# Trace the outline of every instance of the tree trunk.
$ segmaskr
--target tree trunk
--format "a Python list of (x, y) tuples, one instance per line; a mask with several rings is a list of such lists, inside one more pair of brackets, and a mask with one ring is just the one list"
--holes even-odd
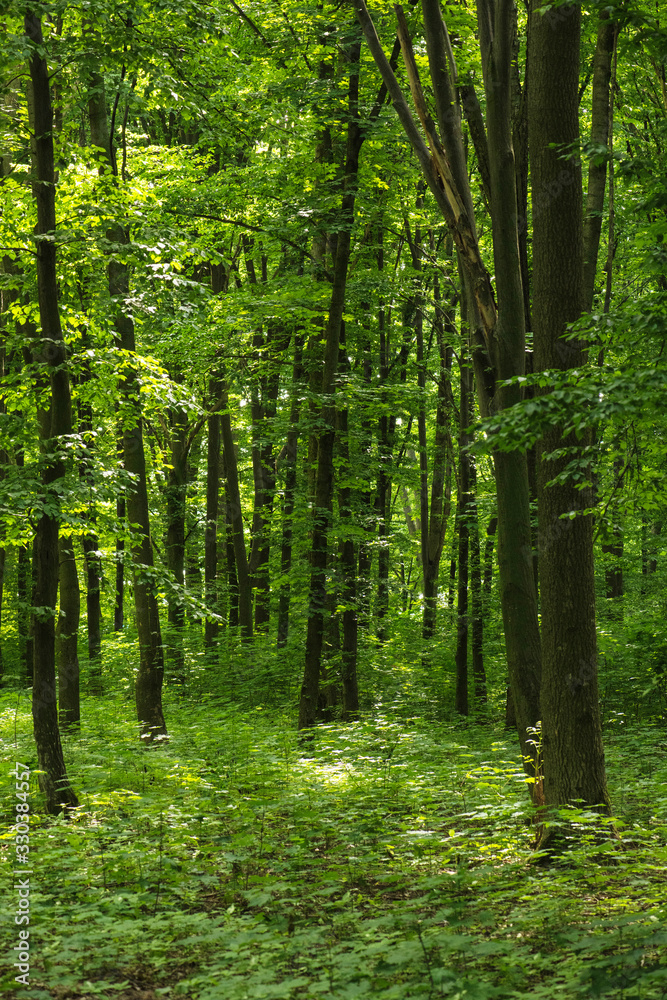
[(350, 66), (348, 107), (349, 111), (344, 190), (341, 212), (342, 228), (338, 235), (333, 281), (325, 338), (325, 347), (321, 389), (323, 402), (321, 416), (324, 429), (320, 435), (311, 555), (311, 576), (304, 673), (300, 699), (298, 726), (299, 730), (312, 727), (316, 721), (320, 677), (326, 590), (326, 571), (334, 473), (333, 464), (335, 405), (332, 398), (338, 361), (340, 331), (344, 308), (351, 243), (359, 154), (363, 140), (358, 120), (358, 108), (360, 41), (353, 41), (347, 54)]
[(599, 147), (607, 147), (609, 139), (611, 63), (616, 34), (616, 24), (609, 20), (601, 20), (598, 29), (593, 68), (592, 101), (592, 117), (590, 143), (598, 149), (589, 159), (587, 192), (583, 236), (583, 311), (588, 312), (592, 310), (603, 214), (607, 167), (607, 158), (600, 156)]
[(80, 675), (78, 653), (78, 632), (80, 624), (80, 593), (73, 541), (71, 536), (61, 536), (59, 545), (60, 555), (59, 571), (60, 609), (56, 631), (57, 643), (59, 721), (63, 728), (77, 727), (80, 722)]
[(470, 491), (471, 501), (469, 507), (470, 582), (471, 626), (471, 647), (475, 702), (478, 707), (485, 705), (487, 701), (487, 683), (483, 656), (484, 618), (482, 592), (481, 561), (476, 487), (477, 479), (475, 462), (471, 457), (470, 470)]
[[(350, 478), (350, 462), (348, 429), (349, 409), (345, 406), (337, 408), (337, 429), (342, 483), (338, 486), (338, 503), (341, 522), (340, 562), (341, 584), (341, 596), (343, 607), (342, 623), (343, 627), (341, 679), (343, 692), (342, 717), (346, 722), (358, 717), (359, 705), (357, 666), (358, 636), (356, 570), (357, 565), (354, 540), (349, 534), (354, 522), (352, 506), (352, 488), (346, 484)], [(350, 367), (345, 348), (344, 327), (341, 323), (341, 346), (339, 365), (341, 372), (347, 373)]]
[(33, 656), (28, 644), (30, 629), (30, 587), (31, 575), (30, 553), (28, 545), (23, 545), (18, 548), (17, 563), (17, 619), (19, 663), (21, 667), (21, 672), (28, 684), (32, 685)]
[(471, 373), (464, 353), (462, 350), (460, 373), (459, 475), (459, 491), (457, 517), (458, 545), (457, 631), (457, 642), (455, 658), (456, 676), (455, 708), (458, 713), (466, 716), (469, 711), (468, 686), (468, 645), (469, 625), (468, 602), (469, 550), (469, 519), (472, 496), (471, 492), (470, 457), (467, 447), (470, 441), (467, 429), (471, 422)]
[[(509, 0), (498, 0), (492, 13), (483, 2), (478, 8), (487, 103), (493, 218), (494, 256), (501, 314), (497, 312), (492, 284), (479, 252), (455, 92), (448, 71), (448, 45), (440, 5), (434, 0), (422, 0), (428, 56), (438, 120), (446, 157), (427, 110), (405, 24), (399, 16), (399, 33), (414, 100), (428, 139), (428, 147), (420, 134), (406, 100), (382, 50), (363, 0), (355, 0), (356, 10), (370, 48), (424, 176), (455, 242), (469, 291), (468, 298), (477, 312), (473, 325), (474, 341), (473, 363), (482, 414), (510, 406), (520, 398), (520, 389), (497, 386), (496, 382), (525, 373), (525, 316), (518, 243), (515, 175), (511, 136), (511, 74), (513, 8)], [(495, 454), (499, 525), (499, 562), (508, 669), (516, 687), (515, 697), (520, 743), (528, 774), (534, 774), (536, 751), (531, 731), (539, 720), (540, 647), (535, 586), (525, 549), (532, 555), (526, 455), (516, 452)]]
[(45, 508), (37, 523), (34, 546), (34, 574), (35, 584), (33, 624), (34, 637), (33, 686), (32, 710), (39, 770), (39, 783), (45, 798), (46, 812), (57, 813), (64, 807), (77, 807), (78, 800), (68, 781), (58, 725), (56, 698), (55, 622), (58, 575), (58, 541), (60, 501), (59, 485), (65, 474), (65, 465), (62, 451), (62, 437), (72, 433), (71, 402), (65, 349), (58, 307), (55, 231), (56, 227), (53, 128), (53, 120), (47, 63), (42, 53), (44, 44), (40, 19), (32, 13), (25, 13), (25, 31), (31, 51), (29, 65), (33, 112), (33, 196), (37, 207), (36, 250), (38, 292), (43, 358), (50, 372), (51, 394), (49, 428), (42, 427), (41, 442), (44, 453), (54, 456), (45, 460), (42, 480)]
[(295, 344), (292, 385), (293, 383), (289, 428), (285, 445), (279, 459), (279, 467), (284, 476), (284, 485), (282, 519), (281, 572), (277, 634), (277, 648), (284, 648), (287, 643), (289, 632), (290, 600), (291, 590), (289, 575), (291, 570), (292, 556), (293, 520), (296, 496), (298, 443), (299, 435), (300, 402), (299, 397), (303, 375), (303, 337), (296, 337)]
[[(220, 413), (212, 412), (207, 419), (207, 464), (206, 487), (206, 523), (204, 547), (205, 602), (208, 609), (218, 614), (219, 610), (218, 581), (218, 516), (220, 481)], [(217, 661), (217, 644), (219, 633), (219, 622), (207, 616), (205, 623), (204, 644), (210, 662)], [(215, 377), (211, 377), (209, 385), (209, 406), (214, 407), (220, 394), (220, 383)]]
[[(162, 705), (162, 690), (164, 671), (164, 657), (154, 575), (154, 563), (151, 539), (139, 380), (135, 360), (136, 350), (134, 321), (125, 310), (125, 300), (129, 292), (129, 270), (123, 260), (110, 256), (108, 268), (109, 292), (115, 307), (114, 325), (119, 346), (125, 354), (125, 363), (119, 383), (119, 393), (125, 413), (122, 427), (123, 461), (124, 469), (133, 479), (126, 497), (126, 514), (133, 536), (130, 546), (133, 566), (135, 611), (139, 645), (139, 664), (135, 684), (135, 700), (142, 738), (148, 742), (167, 735)], [(117, 175), (109, 137), (103, 76), (94, 70), (89, 79), (89, 118), (91, 129), (91, 142), (101, 150), (100, 173), (108, 170)], [(115, 225), (106, 233), (112, 250), (128, 245), (129, 235), (121, 225)], [(117, 588), (115, 626), (122, 615), (122, 603), (119, 609)]]
[[(556, 425), (546, 432), (541, 442), (538, 474), (543, 671), (541, 699), (545, 797), (547, 805), (576, 804), (609, 808), (601, 734), (598, 695), (592, 517), (579, 513), (590, 506), (590, 489), (578, 490), (572, 481), (546, 486), (573, 456), (583, 455), (587, 440), (565, 439)], [(563, 161), (563, 149), (579, 148), (578, 111), (580, 8), (568, 5), (541, 15), (539, 0), (533, 0), (531, 11), (528, 96), (533, 216), (533, 307), (536, 366), (538, 370), (576, 367), (585, 361), (581, 344), (564, 339), (567, 324), (579, 318), (584, 302), (581, 170), (577, 156)], [(545, 455), (563, 447), (570, 449), (566, 458), (546, 460)], [(546, 847), (551, 835), (546, 829), (541, 842)]]
[(238, 619), (244, 641), (251, 641), (253, 636), (252, 593), (245, 540), (235, 443), (234, 445), (226, 385), (221, 384), (221, 436), (223, 449), (228, 532), (233, 550), (236, 575), (236, 583), (238, 598)]
[(184, 410), (176, 409), (171, 412), (171, 430), (170, 439), (171, 459), (166, 492), (166, 536), (165, 553), (168, 568), (176, 589), (168, 594), (168, 623), (166, 649), (168, 675), (173, 682), (183, 684), (185, 680), (184, 642), (185, 614), (184, 602), (185, 574), (186, 499), (188, 480), (188, 424)]
[[(86, 576), (86, 614), (88, 645), (89, 674), (93, 689), (100, 690), (102, 670), (101, 639), (101, 599), (102, 569), (98, 538), (95, 530), (88, 530), (82, 539)], [(89, 436), (86, 442), (86, 451), (80, 463), (80, 476), (92, 491), (93, 485), (92, 455), (89, 450), (93, 447), (92, 430), (93, 432), (92, 409), (89, 404), (79, 403), (79, 430), (82, 435)], [(95, 506), (91, 503), (88, 508), (88, 525), (94, 527), (96, 519)], [(92, 376), (88, 364), (80, 380), (82, 384), (89, 382)]]

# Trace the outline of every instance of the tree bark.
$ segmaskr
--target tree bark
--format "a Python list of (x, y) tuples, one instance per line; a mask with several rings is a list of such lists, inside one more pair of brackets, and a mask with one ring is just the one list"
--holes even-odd
[[(587, 440), (566, 439), (556, 425), (546, 432), (540, 444), (538, 479), (543, 670), (541, 699), (545, 797), (548, 807), (572, 803), (609, 808), (601, 734), (598, 696), (592, 518), (580, 512), (590, 506), (590, 489), (579, 490), (573, 481), (547, 486), (572, 456), (582, 456)], [(530, 16), (531, 45), (528, 90), (533, 219), (533, 307), (536, 366), (538, 370), (576, 367), (585, 361), (582, 344), (564, 339), (567, 324), (577, 319), (584, 305), (581, 169), (576, 154), (563, 161), (563, 149), (579, 149), (578, 114), (579, 54), (581, 12), (578, 6), (565, 6), (542, 15), (539, 0), (533, 0)], [(564, 447), (570, 451), (566, 458), (551, 459), (549, 454)], [(541, 842), (546, 848), (551, 834), (545, 829)]]
[(65, 348), (58, 306), (55, 232), (56, 228), (53, 121), (47, 62), (42, 53), (44, 44), (40, 18), (30, 12), (25, 14), (25, 32), (30, 49), (29, 66), (33, 111), (33, 196), (37, 207), (36, 249), (38, 292), (43, 358), (50, 374), (51, 401), (47, 433), (43, 423), (41, 434), (44, 457), (42, 483), (45, 506), (37, 524), (34, 546), (34, 575), (35, 583), (33, 625), (34, 636), (33, 695), (32, 703), (34, 732), (37, 749), (40, 788), (45, 796), (46, 811), (52, 813), (78, 805), (77, 797), (68, 780), (58, 725), (56, 702), (55, 622), (58, 575), (58, 543), (60, 500), (59, 490), (66, 471), (62, 450), (63, 438), (72, 433), (71, 400)]

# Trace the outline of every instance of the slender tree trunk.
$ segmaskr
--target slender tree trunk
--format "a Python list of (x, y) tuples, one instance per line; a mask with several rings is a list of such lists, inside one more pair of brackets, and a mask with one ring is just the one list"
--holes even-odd
[(251, 641), (253, 636), (252, 593), (245, 540), (236, 454), (232, 431), (226, 385), (222, 384), (221, 389), (222, 410), (221, 415), (221, 435), (224, 459), (225, 484), (227, 503), (228, 530), (234, 554), (238, 600), (238, 619), (244, 641)]
[(338, 361), (340, 331), (344, 308), (350, 252), (359, 156), (363, 138), (358, 121), (358, 67), (361, 43), (356, 41), (351, 44), (348, 57), (351, 68), (349, 79), (349, 112), (344, 191), (341, 212), (343, 227), (338, 236), (332, 289), (325, 338), (325, 348), (321, 390), (323, 402), (321, 417), (324, 427), (319, 442), (311, 559), (311, 576), (304, 672), (300, 701), (298, 725), (299, 731), (315, 725), (320, 680), (326, 589), (326, 572), (334, 472), (333, 465), (335, 406), (332, 398)]
[(279, 459), (279, 467), (284, 476), (284, 486), (282, 520), (281, 575), (282, 582), (280, 589), (277, 634), (277, 646), (282, 649), (286, 646), (289, 633), (290, 605), (291, 587), (289, 578), (292, 562), (293, 521), (296, 497), (300, 404), (299, 396), (303, 374), (303, 337), (296, 337), (293, 367), (293, 386), (289, 428), (285, 445)]
[(167, 566), (177, 589), (168, 596), (167, 665), (172, 681), (182, 684), (185, 680), (184, 636), (185, 620), (185, 609), (183, 599), (185, 584), (186, 499), (188, 480), (188, 426), (186, 414), (180, 409), (171, 412), (171, 433), (170, 438), (171, 460), (166, 491), (166, 517), (167, 525), (165, 551)]
[(471, 647), (475, 700), (478, 707), (487, 704), (487, 683), (484, 665), (483, 647), (484, 641), (484, 617), (482, 592), (481, 559), (476, 491), (477, 476), (475, 462), (471, 459), (470, 472), (471, 495), (469, 525), (470, 547)]
[(59, 546), (60, 553), (59, 576), (60, 598), (60, 609), (56, 631), (57, 647), (59, 722), (63, 728), (77, 727), (80, 722), (80, 674), (78, 652), (78, 632), (80, 624), (80, 593), (73, 541), (71, 536), (61, 536)]
[[(162, 690), (164, 671), (164, 657), (154, 575), (153, 549), (151, 541), (140, 388), (135, 359), (136, 351), (134, 322), (125, 309), (125, 300), (129, 292), (129, 272), (124, 260), (112, 257), (116, 249), (127, 245), (130, 235), (118, 224), (110, 229), (107, 236), (112, 248), (108, 268), (109, 293), (115, 306), (114, 324), (118, 343), (125, 355), (125, 363), (119, 385), (120, 397), (124, 405), (125, 415), (122, 429), (124, 470), (133, 478), (126, 497), (126, 514), (133, 536), (130, 546), (133, 566), (135, 611), (139, 645), (139, 666), (135, 683), (135, 696), (138, 720), (143, 739), (150, 741), (166, 735), (166, 726), (162, 706)], [(89, 117), (92, 143), (101, 150), (100, 174), (108, 170), (117, 175), (107, 123), (106, 101), (103, 77), (95, 70), (89, 77)], [(119, 624), (119, 608), (117, 590), (115, 625)]]
[[(540, 565), (543, 667), (541, 700), (545, 798), (548, 806), (572, 803), (609, 808), (601, 734), (598, 693), (592, 517), (581, 512), (590, 506), (590, 490), (578, 490), (572, 481), (548, 486), (574, 454), (582, 455), (588, 441), (565, 437), (556, 425), (545, 433), (540, 445), (539, 482)], [(533, 0), (530, 17), (531, 49), (529, 56), (529, 128), (533, 215), (533, 308), (536, 363), (538, 370), (576, 367), (584, 362), (583, 345), (564, 339), (567, 324), (577, 319), (584, 305), (581, 173), (578, 158), (563, 159), (562, 148), (579, 148), (578, 110), (580, 7), (568, 5), (542, 15), (538, 0)], [(566, 458), (546, 460), (543, 455), (564, 447), (571, 449)], [(545, 847), (551, 836), (547, 828), (541, 841)]]
[(18, 548), (17, 563), (17, 618), (19, 663), (21, 667), (21, 672), (28, 684), (32, 685), (32, 651), (29, 647), (30, 619), (30, 586), (31, 576), (30, 553), (28, 545), (23, 545)]
[[(94, 504), (90, 502), (88, 509), (88, 523), (93, 529), (86, 532), (82, 539), (86, 578), (86, 612), (89, 671), (93, 689), (101, 689), (102, 661), (102, 635), (101, 602), (102, 568), (98, 538), (94, 528), (96, 517)], [(91, 447), (93, 426), (91, 405), (79, 404), (79, 430), (82, 435), (92, 435), (86, 442), (86, 452), (80, 463), (80, 477), (92, 490), (93, 484)], [(81, 380), (82, 384), (89, 382), (92, 374), (86, 369)]]
[(435, 634), (439, 571), (451, 505), (452, 447), (449, 426), (451, 387), (450, 383), (452, 352), (446, 345), (445, 332), (453, 333), (453, 318), (448, 314), (442, 314), (439, 304), (439, 286), (436, 278), (434, 284), (434, 297), (436, 301), (436, 333), (440, 363), (433, 457), (433, 467), (428, 528), (428, 543), (426, 549), (426, 564), (423, 570), (424, 594), (424, 608), (422, 634), (424, 639), (431, 639)]
[(593, 304), (598, 257), (601, 233), (607, 170), (607, 157), (600, 157), (600, 147), (606, 147), (609, 141), (610, 125), (610, 89), (612, 54), (616, 35), (616, 23), (606, 19), (599, 22), (593, 68), (591, 142), (597, 151), (589, 158), (587, 192), (583, 236), (583, 311), (590, 312)]
[(456, 672), (455, 710), (460, 714), (467, 715), (469, 711), (468, 686), (468, 647), (469, 625), (468, 601), (469, 553), (469, 518), (472, 499), (471, 491), (470, 458), (467, 448), (470, 439), (467, 430), (471, 422), (471, 373), (464, 353), (461, 358), (460, 381), (459, 471), (459, 492), (457, 518), (458, 542), (457, 637), (455, 660)]
[[(119, 535), (116, 540), (115, 553), (114, 616), (114, 632), (123, 632), (124, 622), (124, 588), (125, 566), (125, 541), (121, 534), (125, 525), (126, 504), (124, 496), (118, 496), (116, 502), (116, 515), (119, 528)], [(117, 444), (117, 460), (121, 467), (123, 463), (123, 440), (121, 431)]]
[[(337, 428), (342, 481), (338, 488), (338, 504), (341, 521), (340, 570), (342, 579), (341, 594), (343, 607), (342, 622), (343, 628), (341, 677), (343, 692), (343, 719), (349, 721), (357, 717), (359, 708), (357, 669), (358, 634), (356, 569), (357, 563), (354, 540), (349, 533), (354, 523), (352, 504), (352, 489), (348, 484), (350, 477), (350, 462), (348, 428), (349, 415), (347, 405), (337, 409)], [(341, 372), (349, 372), (349, 363), (345, 349), (344, 322), (341, 326), (341, 347), (339, 365)]]
[(60, 499), (59, 487), (66, 471), (62, 451), (62, 438), (72, 433), (71, 401), (65, 349), (58, 306), (55, 232), (56, 228), (53, 130), (53, 120), (47, 63), (42, 53), (44, 44), (40, 19), (32, 13), (25, 13), (25, 32), (30, 49), (29, 68), (33, 110), (33, 196), (37, 207), (36, 248), (38, 291), (43, 358), (50, 372), (51, 394), (49, 427), (41, 442), (44, 452), (54, 456), (45, 461), (42, 483), (45, 508), (37, 524), (34, 547), (35, 610), (33, 616), (34, 645), (32, 710), (39, 769), (39, 780), (47, 812), (56, 813), (64, 807), (75, 807), (79, 803), (67, 777), (58, 724), (56, 701), (55, 624), (58, 577), (58, 543)]
[[(219, 610), (218, 579), (218, 528), (220, 480), (220, 413), (212, 412), (207, 419), (207, 464), (206, 487), (206, 519), (204, 561), (205, 593), (205, 601), (208, 608), (217, 614)], [(209, 659), (214, 662), (217, 658), (217, 644), (219, 633), (219, 622), (207, 617), (205, 624), (204, 643)], [(209, 385), (209, 406), (215, 406), (220, 393), (220, 384), (216, 378), (211, 377)]]
[[(448, 70), (450, 52), (438, 0), (422, 0), (431, 79), (445, 155), (426, 106), (404, 19), (399, 18), (399, 33), (414, 100), (429, 142), (427, 146), (420, 134), (406, 100), (382, 50), (363, 0), (355, 0), (355, 7), (370, 48), (424, 176), (456, 244), (469, 292), (468, 298), (475, 308), (473, 361), (482, 414), (509, 407), (520, 398), (520, 388), (502, 386), (502, 381), (525, 372), (525, 316), (518, 243), (515, 175), (511, 136), (511, 74), (513, 7), (509, 0), (498, 0), (492, 12), (485, 2), (477, 6), (486, 90), (493, 219), (494, 259), (501, 314), (497, 311), (491, 282), (479, 252), (455, 92)], [(515, 452), (494, 455), (498, 496), (500, 588), (510, 677), (516, 685), (515, 698), (519, 736), (527, 773), (534, 775), (537, 755), (532, 730), (539, 720), (540, 648), (536, 595), (532, 571), (528, 480), (525, 454)]]

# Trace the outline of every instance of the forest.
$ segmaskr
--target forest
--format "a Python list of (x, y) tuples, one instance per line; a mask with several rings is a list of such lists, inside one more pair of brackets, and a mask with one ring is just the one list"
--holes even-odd
[(366, 997), (472, 1000), (663, 1000), (667, 995), (667, 512), (662, 485), (667, 468), (667, 10), (663, 0), (424, 0), (398, 5), (358, 0), (82, 0), (2, 0), (0, 43), (0, 713), (3, 996), (24, 1000), (351, 1000)]

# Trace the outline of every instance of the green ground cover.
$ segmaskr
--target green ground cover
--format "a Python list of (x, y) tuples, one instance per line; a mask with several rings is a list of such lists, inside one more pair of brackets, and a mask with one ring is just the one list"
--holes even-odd
[(368, 715), (357, 724), (320, 727), (307, 744), (299, 744), (289, 716), (269, 707), (243, 708), (215, 697), (167, 697), (171, 739), (149, 751), (138, 744), (131, 702), (117, 693), (83, 700), (83, 733), (65, 738), (69, 772), (82, 804), (71, 820), (44, 817), (34, 773), (31, 784), (31, 985), (15, 984), (10, 959), (16, 939), (12, 820), (14, 760), (34, 764), (28, 701), (9, 691), (0, 700), (4, 781), (2, 985), (5, 995), (26, 998), (151, 1000), (158, 997), (237, 1000), (249, 998), (447, 997), (474, 1000), (489, 998), (608, 998), (654, 1000), (667, 996), (667, 732), (663, 726), (644, 723), (607, 729), (606, 750), (617, 837), (590, 813), (577, 816), (577, 839), (557, 864), (541, 866), (532, 854), (533, 822), (514, 737), (493, 725), (451, 723), (400, 714)]

